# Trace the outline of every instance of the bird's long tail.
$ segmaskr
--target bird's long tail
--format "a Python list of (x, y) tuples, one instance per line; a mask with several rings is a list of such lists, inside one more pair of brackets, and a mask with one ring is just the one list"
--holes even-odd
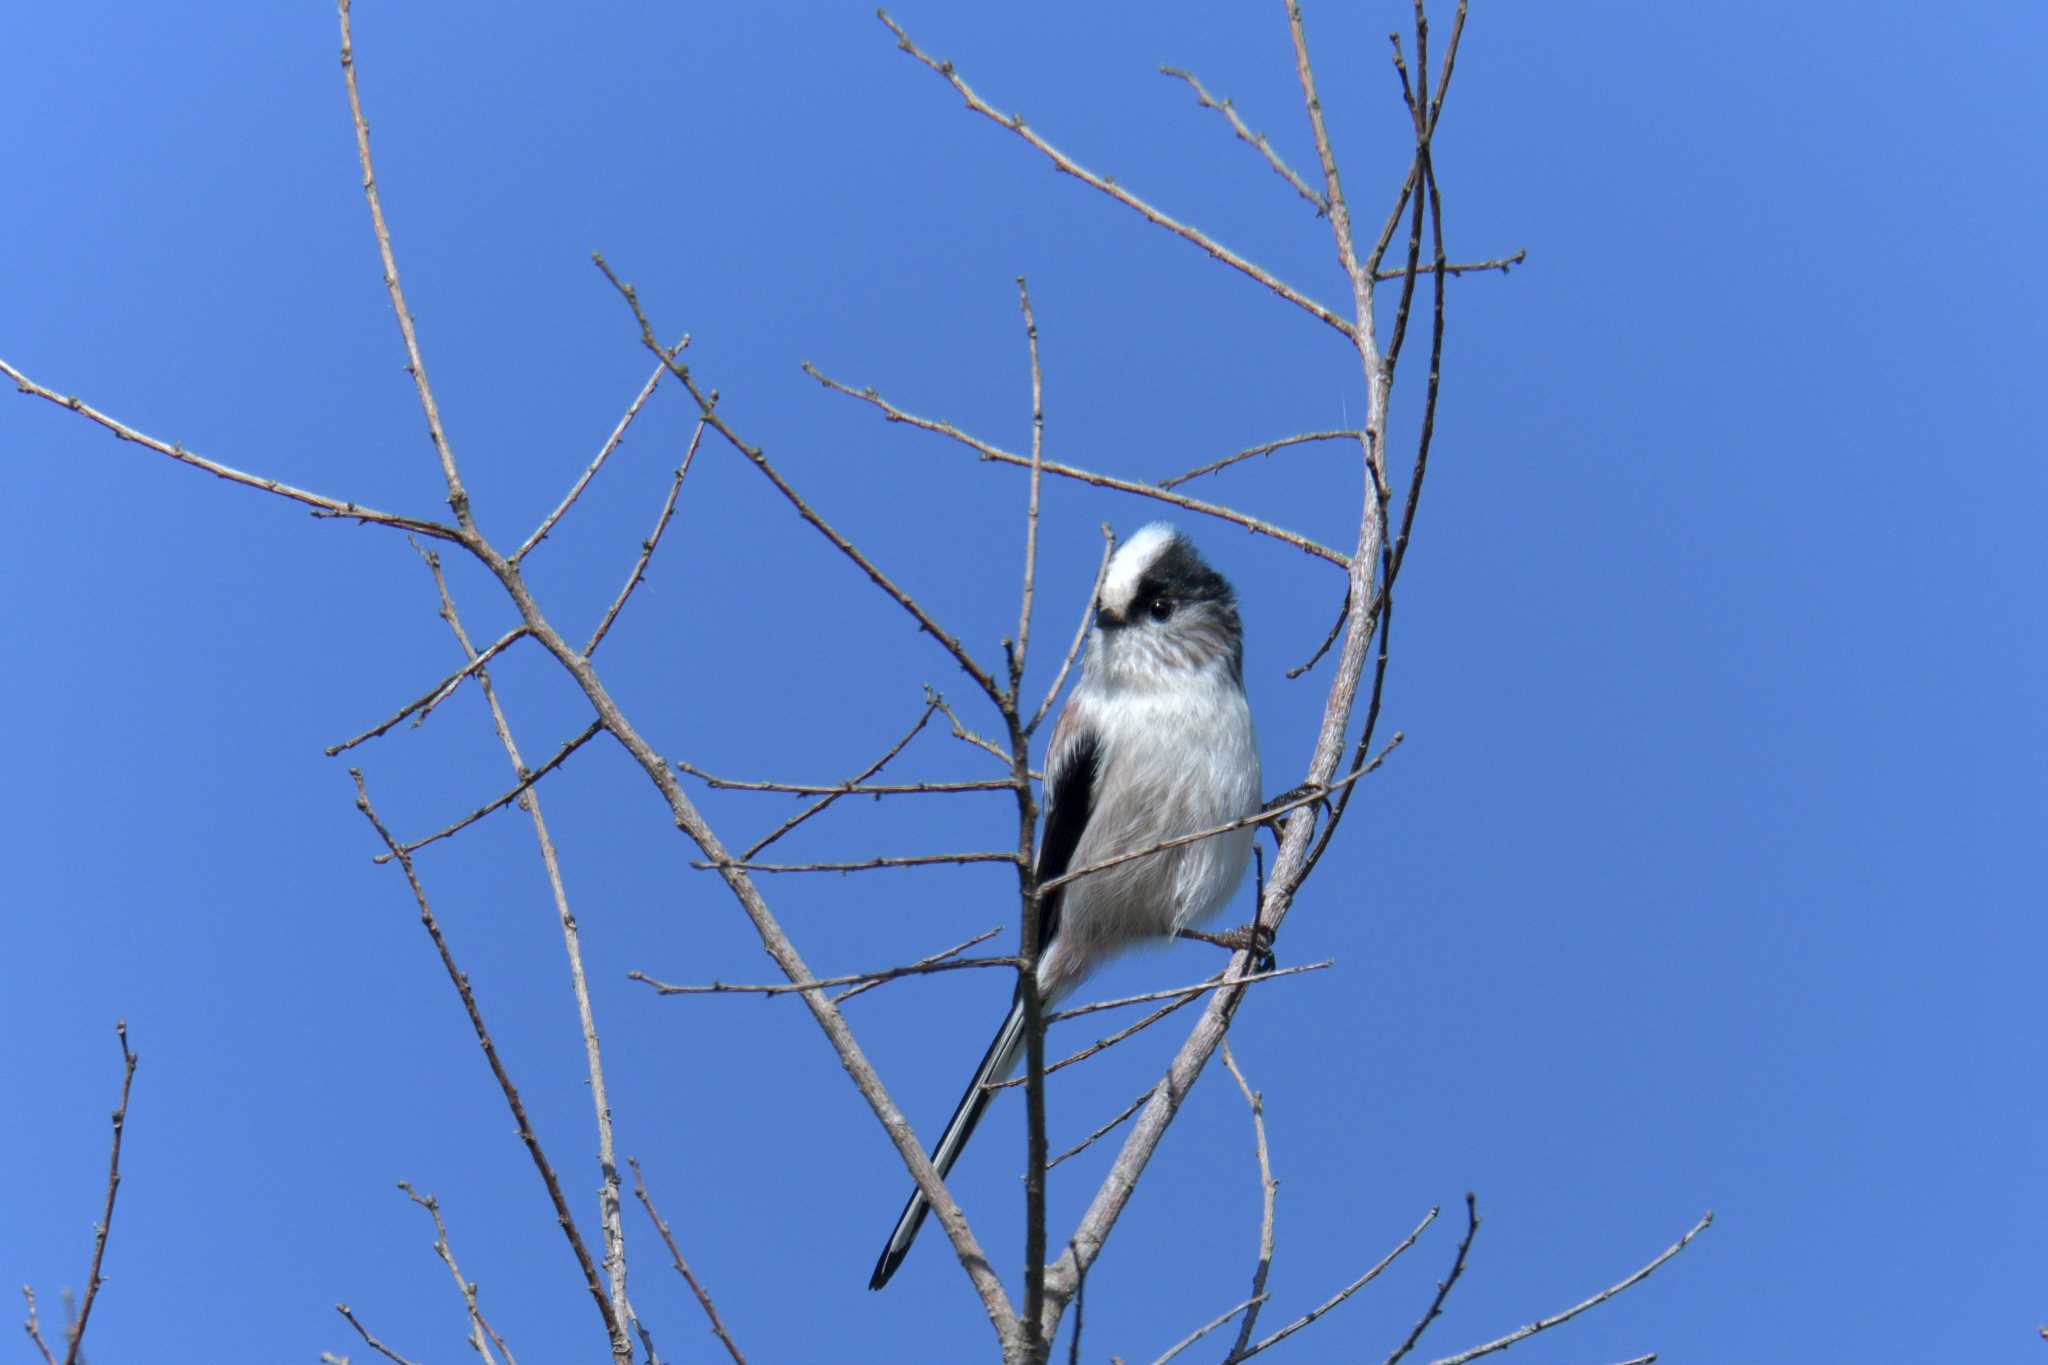
[[(1008, 1078), (1022, 1052), (1024, 1025), (1023, 1003), (1020, 995), (1015, 1001), (931, 1154), (931, 1161), (942, 1179), (947, 1176), (994, 1094), (987, 1086)], [(871, 1275), (869, 1289), (878, 1290), (885, 1286), (904, 1260), (930, 1208), (923, 1191), (914, 1188)]]

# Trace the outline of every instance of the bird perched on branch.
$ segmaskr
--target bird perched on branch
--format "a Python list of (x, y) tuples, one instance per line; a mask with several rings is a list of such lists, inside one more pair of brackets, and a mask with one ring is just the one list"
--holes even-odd
[[(1054, 727), (1045, 762), (1045, 823), (1035, 868), (1039, 883), (1180, 837), (1249, 817), (1260, 810), (1260, 764), (1242, 678), (1242, 629), (1234, 592), (1178, 529), (1164, 522), (1145, 525), (1116, 551), (1105, 572), (1083, 670)], [(1047, 1004), (1065, 996), (1103, 962), (1133, 944), (1170, 937), (1220, 910), (1243, 879), (1255, 831), (1250, 825), (1119, 864), (1053, 889), (1041, 901), (1037, 981)], [(990, 1086), (1009, 1077), (1024, 1053), (1024, 1010), (1021, 989), (930, 1157), (944, 1179), (991, 1099)], [(900, 1266), (930, 1208), (924, 1194), (914, 1189), (874, 1269), (869, 1288), (882, 1289)]]

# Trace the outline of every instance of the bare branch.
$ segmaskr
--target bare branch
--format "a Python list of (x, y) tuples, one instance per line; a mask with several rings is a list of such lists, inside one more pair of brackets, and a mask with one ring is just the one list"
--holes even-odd
[(380, 737), (413, 713), (419, 712), (421, 722), (431, 710), (455, 691), (462, 681), (481, 668), (505, 648), (531, 633), (524, 624), (514, 627), (465, 665), (449, 675), (427, 692), (379, 724), (349, 739), (325, 748), (322, 753), (331, 757), (374, 738)]
[[(1169, 1003), (1109, 1035), (1046, 1066), (1045, 1073), (1049, 1075), (1085, 1060), (1149, 1027), (1200, 997), (1201, 989), (1192, 989), (1171, 999)], [(992, 1090), (1023, 1084), (1022, 1077), (1014, 1077), (987, 1087)], [(1152, 1093), (1148, 1087), (1146, 1098)]]
[(1170, 489), (1196, 478), (1213, 473), (1242, 461), (1294, 445), (1327, 440), (1344, 439), (1355, 441), (1362, 439), (1362, 433), (1354, 429), (1336, 429), (1332, 430), (1299, 433), (1249, 447), (1217, 460), (1158, 482), (1158, 488)]
[[(604, 728), (603, 720), (593, 720), (579, 735), (564, 743), (551, 758), (538, 768), (526, 773), (516, 785), (495, 799), (448, 826), (403, 846), (403, 853), (410, 854), (432, 843), (451, 836), (482, 818), (516, 801), (571, 754)], [(396, 853), (374, 855), (373, 861), (382, 864), (392, 860)]]
[(37, 1310), (36, 1298), (32, 1286), (22, 1285), (22, 1291), (26, 1304), (25, 1332), (36, 1346), (47, 1365), (57, 1365), (55, 1357), (41, 1333)]
[(1093, 583), (1070, 646), (1053, 681), (1030, 721), (1023, 728), (1027, 736), (1033, 734), (1048, 712), (1059, 693), (1087, 637), (1088, 630), (1094, 619), (1103, 580), (1116, 543), (1114, 533), (1106, 522), (1100, 528), (1104, 537), (1104, 548)]
[[(926, 693), (928, 701), (947, 717), (954, 737), (985, 751), (1008, 767), (1013, 757), (1000, 746), (965, 726), (955, 711), (941, 694), (927, 686)], [(1014, 787), (1014, 779), (1005, 779), (1004, 785)]]
[(1290, 680), (1299, 678), (1313, 668), (1335, 643), (1350, 619), (1351, 609), (1351, 597), (1348, 589), (1333, 625), (1323, 641), (1304, 663), (1288, 670), (1285, 675)]
[(416, 1365), (416, 1363), (403, 1356), (378, 1339), (356, 1318), (348, 1304), (338, 1302), (335, 1306), (337, 1311), (363, 1339), (367, 1345), (398, 1365)]
[(270, 493), (314, 509), (315, 515), (348, 518), (367, 523), (392, 527), (443, 540), (461, 541), (463, 532), (439, 522), (384, 512), (353, 502), (329, 497), (221, 464), (172, 443), (168, 443), (141, 432), (76, 397), (64, 396), (34, 381), (5, 361), (0, 359), (0, 371), (13, 380), (20, 392), (41, 398), (80, 415), (111, 432), (119, 439), (137, 444), (232, 483)]
[[(1344, 567), (1348, 562), (1343, 555), (1298, 534), (1230, 508), (1190, 498), (1158, 486), (1042, 460), (1038, 463), (1043, 472), (1156, 500), (1232, 523), (1284, 542), (1311, 555)], [(902, 423), (949, 438), (976, 451), (983, 460), (1031, 468), (1031, 458), (1013, 453), (976, 438), (950, 423), (909, 413), (880, 396), (873, 387), (857, 390), (824, 374), (807, 361), (803, 370), (824, 387), (875, 406), (889, 421)]]
[(1431, 1365), (1463, 1365), (1476, 1358), (1504, 1349), (1540, 1332), (1559, 1325), (1612, 1298), (1641, 1281), (1684, 1249), (1698, 1235), (1712, 1225), (1714, 1213), (1710, 1210), (1676, 1242), (1632, 1274), (1581, 1302), (1553, 1316), (1536, 1321), (1494, 1340), (1434, 1362)]
[[(854, 985), (866, 988), (904, 977), (956, 970), (996, 966), (1015, 968), (1020, 960), (1013, 956), (988, 956), (984, 957), (924, 960), (881, 970), (794, 982), (757, 984), (729, 983), (715, 980), (705, 984), (674, 984), (657, 979), (637, 970), (629, 971), (626, 978), (650, 985), (660, 995), (762, 994), (773, 995), (802, 992), (821, 988)], [(984, 940), (996, 931), (990, 931), (978, 937)]]
[(774, 830), (747, 848), (741, 855), (743, 860), (752, 860), (765, 848), (802, 823), (825, 810), (849, 790), (856, 788), (883, 768), (924, 728), (936, 708), (928, 698), (925, 708), (910, 728), (880, 757), (837, 790), (828, 793), (787, 819)]
[(1385, 1365), (1395, 1365), (1415, 1347), (1423, 1333), (1441, 1312), (1444, 1303), (1464, 1270), (1470, 1248), (1482, 1221), (1476, 1211), (1476, 1197), (1469, 1191), (1465, 1197), (1468, 1216), (1468, 1226), (1457, 1248), (1453, 1263), (1447, 1277), (1439, 1283), (1431, 1303), (1407, 1336), (1386, 1359)]
[[(966, 949), (985, 941), (1002, 931), (1003, 926), (999, 924), (991, 929), (962, 942), (920, 959), (908, 965), (912, 972), (924, 970), (930, 966), (953, 958)], [(849, 987), (833, 997), (833, 1003), (837, 1005), (874, 988), (889, 979), (894, 979), (893, 975), (878, 977)]]
[(646, 569), (670, 521), (677, 503), (681, 487), (694, 459), (706, 424), (701, 418), (694, 429), (683, 458), (679, 464), (652, 531), (641, 544), (640, 552), (623, 586), (610, 605), (581, 652), (586, 657), (592, 654), (616, 620), (633, 591), (643, 580)]
[(1081, 1142), (1049, 1159), (1045, 1166), (1048, 1170), (1081, 1152), (1126, 1120), (1151, 1096), (1154, 1087), (1148, 1087), (1114, 1116), (1095, 1129)]
[(1016, 784), (1008, 778), (898, 783), (846, 782), (834, 784), (813, 784), (771, 781), (753, 781), (720, 777), (680, 759), (669, 759), (675, 769), (700, 780), (713, 789), (801, 795), (858, 795), (877, 796), (954, 793), (1011, 790)]
[(690, 866), (702, 870), (743, 870), (751, 872), (778, 873), (846, 872), (935, 865), (992, 862), (1017, 863), (1019, 855), (1013, 850), (987, 850), (937, 854), (882, 856), (856, 861), (796, 863), (765, 863), (748, 861), (743, 858), (718, 861), (694, 860)]
[(1269, 1296), (1260, 1294), (1225, 1311), (1186, 1336), (1154, 1360), (1153, 1365), (1164, 1365), (1212, 1331), (1222, 1326), (1239, 1313), (1248, 1310), (1255, 1310), (1262, 1305)]
[(357, 791), (357, 807), (400, 865), (446, 974), (458, 992), (473, 1030), (516, 1123), (518, 1133), (544, 1183), (560, 1227), (575, 1256), (587, 1287), (604, 1321), (608, 1339), (616, 1339), (611, 1306), (554, 1171), (530, 1123), (522, 1099), (504, 1067), (482, 1015), (467, 975), (459, 969), (428, 901), (409, 852), (398, 844), (372, 807), (360, 769), (351, 769), (350, 774)]
[(1263, 1095), (1252, 1089), (1237, 1065), (1227, 1040), (1220, 1047), (1224, 1063), (1250, 1108), (1254, 1128), (1255, 1150), (1262, 1200), (1258, 1250), (1251, 1286), (1252, 1296), (1245, 1305), (1247, 1310), (1228, 1358), (1241, 1359), (1251, 1340), (1264, 1300), (1268, 1297), (1265, 1291), (1274, 1252), (1275, 1232), (1275, 1206), (1278, 1183), (1273, 1177), (1263, 1113)]
[(475, 535), (468, 494), (463, 486), (427, 375), (417, 336), (414, 317), (407, 306), (373, 168), (368, 131), (361, 104), (353, 56), (349, 0), (338, 0), (341, 42), (340, 57), (363, 176), (363, 188), (370, 212), (387, 288), (401, 332), (407, 356), (407, 371), (412, 377), (448, 491), (448, 502), (463, 532)]
[[(123, 1059), (123, 1076), (118, 1103), (111, 1116), (112, 1136), (108, 1177), (102, 1216), (95, 1229), (94, 1246), (84, 1290), (77, 1315), (67, 1326), (67, 1347), (63, 1365), (74, 1365), (81, 1359), (81, 1349), (90, 1313), (103, 1283), (101, 1270), (120, 1181), (120, 1158), (130, 1091), (138, 1059), (128, 1044), (125, 1020), (117, 1020), (115, 1031)], [(33, 1304), (30, 1300), (30, 1323), (34, 1321)]]
[[(1411, 268), (1413, 274), (1429, 274), (1458, 275), (1496, 270), (1508, 274), (1512, 267), (1524, 263), (1527, 255), (1526, 249), (1519, 249), (1509, 255), (1476, 262), (1456, 263), (1423, 262)], [(1377, 281), (1387, 281), (1402, 278), (1411, 273), (1410, 267), (1391, 270), (1376, 270), (1373, 277)]]
[[(650, 375), (595, 456), (553, 511), (552, 510), (509, 558), (514, 567), (520, 565), (525, 555), (542, 541), (569, 510), (622, 440), (641, 408), (654, 391), (659, 379), (666, 370), (666, 365), (657, 365)], [(686, 336), (670, 351), (679, 351), (689, 342)]]
[(1206, 234), (1171, 217), (1119, 186), (1114, 180), (1082, 167), (1027, 126), (1020, 115), (1002, 113), (982, 99), (958, 74), (951, 62), (935, 60), (917, 47), (902, 28), (883, 10), (877, 16), (897, 36), (899, 48), (948, 81), (972, 110), (1013, 131), (1051, 160), (1055, 167), (1139, 213), (1142, 217), (1206, 251), (1209, 255), (1252, 278), (1276, 294), (1347, 335), (1352, 335), (1352, 324)]
[(1159, 67), (1160, 73), (1186, 81), (1194, 92), (1201, 108), (1218, 110), (1226, 117), (1236, 137), (1259, 151), (1274, 171), (1290, 184), (1321, 216), (1327, 212), (1327, 203), (1272, 147), (1265, 133), (1255, 133), (1246, 126), (1229, 97), (1219, 100), (1212, 97), (1197, 77), (1189, 71), (1163, 64)]
[(1048, 1016), (1049, 1024), (1104, 1010), (1223, 988), (1231, 988), (1329, 968), (1335, 965), (1335, 959), (1326, 959), (1315, 962), (1239, 976), (1223, 975), (1202, 983), (1090, 1003), (1058, 1011)]
[[(629, 1156), (628, 1162), (634, 1174), (634, 1193), (643, 1205), (671, 1254), (675, 1266), (698, 1300), (709, 1321), (712, 1330), (724, 1346), (736, 1365), (745, 1365), (745, 1358), (725, 1326), (712, 1300), (683, 1257), (668, 1225), (655, 1208), (648, 1192), (640, 1166), (636, 1158)], [(651, 1365), (653, 1352), (650, 1345), (649, 1352)]]
[[(463, 1276), (452, 1253), (437, 1199), (431, 1195), (421, 1196), (408, 1181), (400, 1180), (397, 1185), (409, 1198), (428, 1212), (435, 1227), (434, 1249), (447, 1266), (463, 1298), (471, 1324), (470, 1342), (486, 1365), (496, 1365), (486, 1339), (487, 1328), (478, 1305), (476, 1284)], [(502, 1350), (504, 1345), (495, 1332), (488, 1332), (489, 1340), (497, 1341)], [(510, 1352), (506, 1351), (509, 1364)]]
[(1248, 1348), (1233, 1351), (1225, 1360), (1224, 1365), (1232, 1365), (1258, 1354), (1311, 1324), (1374, 1279), (1415, 1243), (1420, 1234), (1438, 1215), (1439, 1210), (1433, 1207), (1401, 1242), (1363, 1274), (1319, 1306)]
[(1032, 417), (1030, 471), (1025, 552), (1018, 626), (1013, 649), (1009, 651), (1011, 706), (1016, 703), (1027, 658), (1036, 575), (1039, 515), (1043, 452), (1043, 426), (1042, 376), (1038, 346), (1038, 331), (1025, 277), (1017, 276), (1021, 310), (1025, 320), (1029, 360)]

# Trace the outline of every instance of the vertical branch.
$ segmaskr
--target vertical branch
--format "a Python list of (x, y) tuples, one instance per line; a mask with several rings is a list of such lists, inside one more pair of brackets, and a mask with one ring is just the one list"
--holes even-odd
[(1258, 1257), (1252, 1278), (1251, 1295), (1236, 1339), (1226, 1358), (1234, 1360), (1242, 1357), (1250, 1344), (1266, 1295), (1265, 1289), (1274, 1252), (1275, 1230), (1275, 1198), (1279, 1182), (1273, 1178), (1263, 1112), (1263, 1094), (1253, 1090), (1237, 1065), (1226, 1041), (1221, 1048), (1224, 1063), (1250, 1107), (1254, 1126), (1256, 1156), (1261, 1185), (1262, 1203)]
[(1043, 455), (1042, 448), (1043, 425), (1042, 378), (1038, 349), (1038, 332), (1025, 277), (1019, 276), (1016, 281), (1026, 328), (1029, 357), (1032, 418), (1031, 461), (1027, 518), (1027, 529), (1020, 612), (1015, 645), (1010, 654), (1010, 697), (1013, 708), (1018, 702), (1028, 648), (1034, 597)]
[(1020, 698), (1034, 588), (1043, 453), (1042, 377), (1036, 323), (1025, 278), (1017, 279), (1027, 335), (1032, 403), (1032, 448), (1027, 517), (1027, 542), (1017, 644), (1010, 654), (1010, 687), (1000, 706), (1008, 732), (1019, 811), (1018, 860), (1021, 902), (1019, 990), (1024, 1010), (1026, 1117), (1027, 1128), (1025, 1274), (1021, 1353), (1026, 1360), (1039, 1361), (1049, 1348), (1050, 1333), (1041, 1322), (1045, 1300), (1046, 1225), (1045, 1011), (1038, 972), (1045, 909), (1034, 857), (1037, 811), (1030, 778), (1031, 729), (1023, 722)]
[[(519, 798), (530, 814), (562, 933), (584, 1046), (589, 1083), (596, 1118), (600, 1172), (600, 1221), (603, 1243), (603, 1260), (610, 1297), (608, 1321), (614, 1361), (630, 1365), (633, 1350), (627, 1333), (626, 1282), (627, 1276), (620, 1194), (620, 1178), (615, 1160), (612, 1122), (598, 1036), (580, 949), (580, 930), (567, 898), (556, 850), (542, 812), (538, 791), (530, 788)], [(468, 661), (474, 662), (478, 655), (456, 611), (437, 554), (414, 544), (431, 571), (440, 601), (440, 612)], [(496, 732), (516, 774), (524, 778), (528, 773), (487, 669), (479, 666), (475, 672)]]
[(462, 530), (472, 537), (476, 534), (468, 500), (425, 368), (412, 315), (407, 306), (373, 168), (367, 124), (362, 109), (353, 57), (350, 0), (338, 0), (341, 41), (340, 57), (363, 176), (363, 186), (384, 271), (384, 281), (393, 305), (407, 354), (407, 370), (413, 380), (449, 493), (447, 500)]
[[(95, 1230), (95, 1240), (85, 1289), (76, 1318), (67, 1327), (68, 1343), (63, 1365), (75, 1365), (79, 1361), (88, 1318), (102, 1283), (101, 1270), (120, 1180), (119, 1164), (130, 1090), (138, 1058), (128, 1045), (125, 1020), (118, 1020), (115, 1029), (123, 1058), (124, 1068), (119, 1101), (111, 1116), (112, 1138), (108, 1180), (102, 1217)], [(34, 1337), (34, 1305), (31, 1297), (29, 1323)]]

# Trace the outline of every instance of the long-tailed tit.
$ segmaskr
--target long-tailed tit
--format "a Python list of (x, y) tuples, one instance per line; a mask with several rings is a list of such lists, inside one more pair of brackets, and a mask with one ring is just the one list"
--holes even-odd
[[(1036, 863), (1040, 881), (1252, 815), (1260, 808), (1260, 764), (1242, 680), (1242, 630), (1233, 591), (1176, 528), (1158, 522), (1142, 528), (1116, 551), (1105, 574), (1084, 667), (1053, 730), (1045, 762), (1046, 820)], [(1131, 944), (1172, 936), (1217, 911), (1239, 886), (1249, 859), (1254, 829), (1247, 827), (1116, 865), (1051, 891), (1041, 903), (1038, 984), (1047, 1003), (1062, 998), (1103, 962)], [(1024, 1012), (1019, 994), (932, 1152), (931, 1161), (944, 1179), (991, 1099), (990, 1085), (1008, 1078), (1023, 1055)], [(930, 1207), (922, 1191), (913, 1191), (872, 1273), (870, 1289), (884, 1287), (906, 1255)]]

